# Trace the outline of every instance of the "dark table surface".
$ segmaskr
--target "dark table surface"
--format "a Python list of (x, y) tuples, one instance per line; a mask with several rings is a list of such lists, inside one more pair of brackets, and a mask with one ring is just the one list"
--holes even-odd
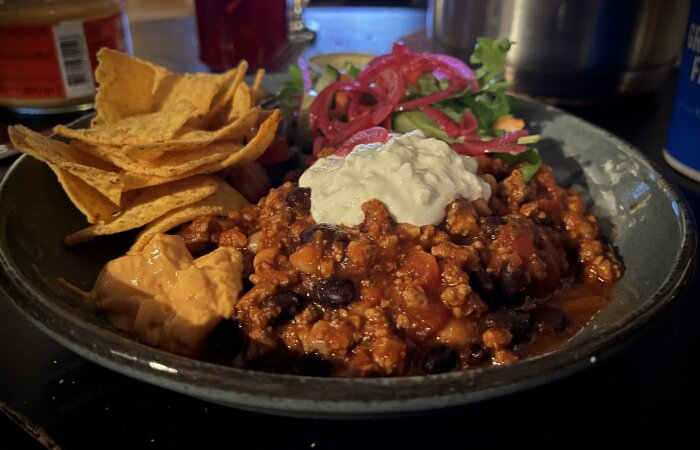
[[(568, 378), (520, 393), (453, 410), (405, 418), (356, 421), (319, 421), (267, 416), (214, 405), (137, 381), (98, 366), (59, 346), (30, 324), (4, 295), (0, 294), (0, 412), (0, 448), (38, 448), (55, 445), (65, 448), (250, 448), (361, 448), (374, 446), (441, 448), (458, 448), (476, 444), (516, 447), (589, 447), (618, 441), (627, 445), (661, 439), (667, 444), (697, 441), (699, 391), (694, 363), (700, 336), (696, 320), (700, 316), (698, 276), (694, 276), (685, 294), (612, 357)], [(569, 111), (616, 134), (635, 145), (655, 163), (660, 171), (682, 190), (695, 214), (700, 211), (700, 185), (674, 172), (661, 160), (674, 92), (674, 76), (670, 76), (659, 91), (645, 96), (619, 99), (590, 107), (565, 108)], [(316, 42), (306, 51), (307, 55), (337, 51), (388, 52), (392, 40), (424, 28), (424, 11), (405, 9), (352, 9), (312, 8), (308, 16), (321, 26)], [(197, 58), (196, 32), (193, 18), (132, 23), (135, 54), (181, 71), (205, 70)], [(72, 117), (36, 118), (24, 117), (1, 111), (0, 125), (19, 122), (42, 130)], [(0, 177), (11, 161), (0, 161)]]

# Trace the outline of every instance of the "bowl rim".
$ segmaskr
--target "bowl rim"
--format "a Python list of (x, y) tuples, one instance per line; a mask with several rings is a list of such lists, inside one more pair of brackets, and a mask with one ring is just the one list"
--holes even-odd
[[(545, 383), (593, 364), (620, 344), (678, 297), (693, 275), (695, 266), (696, 236), (694, 217), (683, 196), (654, 166), (645, 155), (625, 141), (605, 130), (555, 107), (527, 100), (525, 101), (574, 119), (577, 123), (616, 145), (619, 150), (638, 162), (655, 175), (660, 188), (677, 207), (677, 219), (681, 229), (682, 243), (670, 272), (659, 289), (630, 315), (610, 326), (605, 332), (583, 342), (567, 343), (564, 352), (554, 351), (532, 357), (504, 366), (478, 368), (436, 375), (381, 378), (321, 378), (261, 372), (220, 365), (176, 355), (148, 346), (65, 312), (65, 306), (37, 290), (16, 265), (4, 239), (0, 239), (0, 287), (21, 312), (50, 337), (84, 357), (108, 368), (143, 381), (210, 401), (240, 408), (277, 414), (311, 417), (341, 418), (414, 412), (457, 406)], [(4, 209), (5, 186), (21, 165), (28, 162), (24, 154), (10, 167), (0, 185), (0, 209)], [(352, 386), (352, 396), (346, 392)]]

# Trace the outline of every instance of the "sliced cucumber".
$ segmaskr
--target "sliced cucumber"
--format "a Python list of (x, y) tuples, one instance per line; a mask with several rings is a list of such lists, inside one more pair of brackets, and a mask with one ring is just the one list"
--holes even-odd
[(317, 95), (317, 91), (313, 90), (305, 93), (302, 98), (299, 109), (295, 138), (295, 143), (305, 149), (310, 149), (312, 144), (311, 139), (311, 134), (309, 128), (309, 116), (310, 108)]
[(337, 69), (327, 64), (313, 87), (316, 92), (320, 92), (328, 86), (338, 80), (340, 74)]
[(450, 144), (462, 141), (464, 139), (452, 139), (440, 128), (438, 124), (422, 111), (402, 111), (404, 112), (395, 113), (392, 120), (393, 130), (398, 133), (405, 133), (419, 129), (428, 137), (433, 137), (444, 141)]

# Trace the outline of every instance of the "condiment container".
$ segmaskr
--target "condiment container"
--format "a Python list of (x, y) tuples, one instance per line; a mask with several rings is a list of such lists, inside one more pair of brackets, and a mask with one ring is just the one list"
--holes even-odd
[(103, 46), (131, 53), (131, 40), (128, 25), (128, 20), (123, 0), (0, 0), (0, 105), (20, 113), (36, 114), (59, 113), (89, 109), (93, 106), (95, 83), (93, 73), (97, 64), (96, 53)]
[(700, 182), (700, 0), (693, 0), (684, 43), (681, 64), (678, 74), (675, 97), (670, 126), (664, 156), (668, 164), (681, 173), (695, 180)]

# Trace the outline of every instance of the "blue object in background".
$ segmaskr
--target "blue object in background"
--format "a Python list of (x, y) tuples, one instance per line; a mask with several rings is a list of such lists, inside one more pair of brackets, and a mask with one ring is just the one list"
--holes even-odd
[(700, 182), (700, 0), (692, 0), (690, 13), (682, 55), (681, 65), (678, 75), (675, 99), (664, 157), (670, 166), (687, 176)]

